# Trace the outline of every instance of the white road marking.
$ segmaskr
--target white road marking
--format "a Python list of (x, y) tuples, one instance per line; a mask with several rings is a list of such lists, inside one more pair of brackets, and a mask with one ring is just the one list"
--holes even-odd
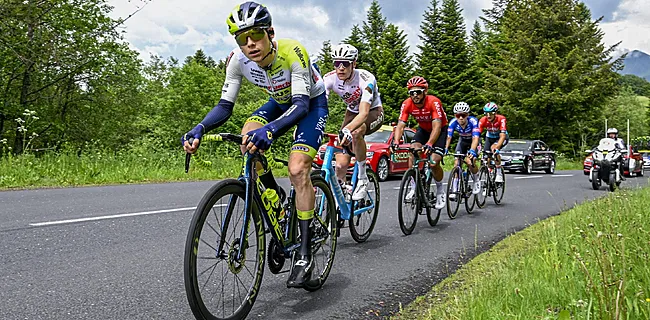
[(551, 177), (571, 177), (575, 175), (572, 174), (565, 174), (561, 175), (551, 175)]
[(512, 178), (514, 179), (528, 179), (541, 178), (544, 176), (519, 176), (517, 177)]
[[(28, 225), (37, 227), (41, 226), (45, 226), (63, 224), (92, 221), (102, 220), (136, 216), (146, 215), (175, 212), (184, 211), (188, 211), (196, 209), (196, 207), (188, 207), (184, 208), (180, 208), (170, 209), (151, 211), (140, 212), (121, 214), (101, 216), (82, 218), (63, 220), (43, 222), (31, 223)], [(225, 206), (225, 204), (220, 204), (219, 206)]]

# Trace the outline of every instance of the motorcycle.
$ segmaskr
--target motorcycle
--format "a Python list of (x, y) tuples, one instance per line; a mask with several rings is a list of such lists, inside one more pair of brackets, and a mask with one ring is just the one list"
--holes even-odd
[(593, 150), (587, 150), (588, 153), (592, 153), (593, 163), (589, 173), (589, 180), (592, 184), (592, 188), (595, 190), (599, 190), (603, 182), (608, 186), (609, 191), (613, 191), (621, 184), (622, 180), (621, 164), (623, 160), (622, 156), (628, 151), (616, 148), (616, 141), (609, 138), (603, 138), (600, 141), (598, 146)]

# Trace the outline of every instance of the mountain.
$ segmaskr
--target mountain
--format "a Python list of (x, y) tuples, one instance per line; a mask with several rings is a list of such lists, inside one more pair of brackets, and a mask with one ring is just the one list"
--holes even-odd
[(650, 82), (650, 55), (638, 50), (633, 51), (628, 53), (624, 61), (624, 67), (620, 74), (632, 74), (644, 78)]

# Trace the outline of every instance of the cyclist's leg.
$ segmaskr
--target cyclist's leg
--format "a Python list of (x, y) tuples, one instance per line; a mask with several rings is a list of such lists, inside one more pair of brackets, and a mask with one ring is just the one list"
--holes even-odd
[[(270, 97), (267, 102), (259, 108), (253, 112), (251, 116), (246, 121), (242, 129), (241, 134), (244, 135), (251, 131), (259, 128), (276, 119), (283, 114), (283, 111), (278, 103)], [(283, 200), (285, 196), (285, 192), (277, 184), (270, 168), (266, 172), (259, 174), (260, 180), (267, 188), (274, 188)], [(246, 148), (243, 144), (241, 147), (242, 154), (246, 152)], [(261, 171), (262, 167), (259, 163), (257, 169)]]
[[(336, 175), (339, 181), (346, 181), (346, 175), (349, 165), (351, 158), (350, 154), (344, 153), (335, 153), (336, 165)], [(353, 113), (346, 109), (346, 111), (343, 122), (341, 128), (343, 128), (353, 120), (356, 115), (357, 114)]]
[(370, 110), (364, 123), (358, 128), (352, 132), (353, 136), (353, 151), (356, 155), (356, 159), (359, 165), (358, 177), (359, 181), (357, 187), (352, 196), (352, 200), (360, 200), (364, 198), (367, 192), (368, 177), (366, 171), (366, 153), (367, 149), (364, 137), (378, 130), (383, 120), (383, 108), (380, 106)]
[(296, 193), (296, 208), (301, 234), (301, 243), (300, 252), (287, 283), (288, 287), (302, 287), (305, 281), (310, 278), (313, 263), (311, 255), (311, 236), (309, 228), (314, 215), (314, 202), (315, 196), (310, 177), (311, 163), (320, 145), (328, 116), (327, 101), (324, 94), (310, 100), (310, 112), (298, 123), (296, 138), (293, 145), (289, 159), (289, 176)]
[[(422, 148), (423, 145), (426, 144), (430, 136), (430, 132), (422, 129), (423, 128), (418, 128), (413, 138), (412, 142), (410, 146), (412, 148)], [(409, 157), (409, 167), (412, 167), (415, 160), (411, 154)]]
[(438, 138), (434, 144), (433, 143), (434, 151), (431, 156), (433, 161), (435, 161), (435, 165), (433, 167), (433, 175), (437, 188), (436, 209), (441, 209), (445, 207), (446, 201), (446, 197), (444, 188), (442, 184), (442, 181), (444, 177), (444, 172), (441, 163), (445, 148), (447, 127), (446, 126), (440, 129), (441, 130)]

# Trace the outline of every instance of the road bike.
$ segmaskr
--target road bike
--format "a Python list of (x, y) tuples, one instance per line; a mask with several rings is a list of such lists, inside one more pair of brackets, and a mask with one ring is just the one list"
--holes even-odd
[(478, 178), (481, 186), (481, 191), (476, 198), (476, 203), (479, 208), (484, 208), (487, 198), (491, 196), (496, 204), (500, 204), (504, 195), (506, 186), (506, 176), (503, 168), (501, 171), (503, 178), (503, 182), (496, 182), (496, 178), (497, 174), (492, 151), (482, 151), (483, 156), (481, 158), (481, 166), (479, 170)]
[(416, 224), (419, 215), (424, 214), (422, 210), (426, 211), (427, 219), (431, 226), (435, 226), (439, 220), (441, 209), (435, 209), (436, 195), (436, 188), (431, 186), (433, 182), (433, 173), (429, 165), (435, 165), (436, 162), (432, 160), (430, 156), (423, 159), (418, 156), (424, 149), (408, 147), (410, 148), (398, 148), (395, 150), (408, 150), (412, 155), (414, 160), (412, 167), (407, 170), (404, 174), (400, 186), (398, 208), (398, 219), (400, 228), (405, 235), (411, 234)]
[(368, 177), (368, 189), (364, 199), (358, 200), (352, 200), (351, 196), (353, 191), (356, 190), (358, 179), (359, 163), (355, 162), (352, 174), (350, 179), (351, 189), (349, 190), (338, 182), (333, 163), (334, 154), (344, 150), (353, 157), (356, 157), (354, 153), (346, 147), (336, 147), (335, 142), (338, 136), (334, 134), (324, 134), (329, 138), (323, 158), (323, 164), (319, 171), (313, 174), (320, 174), (328, 183), (336, 201), (337, 207), (337, 214), (339, 226), (338, 232), (343, 226), (345, 221), (348, 221), (349, 230), (352, 237), (356, 242), (361, 243), (366, 241), (374, 229), (379, 211), (380, 199), (380, 190), (379, 179), (375, 172), (368, 168), (366, 172)]
[[(450, 219), (455, 219), (461, 202), (464, 202), (467, 213), (471, 214), (476, 201), (476, 195), (472, 194), (472, 189), (469, 182), (469, 178), (471, 174), (469, 167), (466, 165), (464, 160), (467, 155), (460, 153), (456, 153), (453, 155), (457, 164), (451, 171), (449, 175), (447, 187), (446, 202), (447, 212)], [(462, 165), (465, 164), (466, 169), (463, 171)]]
[[(192, 311), (197, 319), (243, 319), (248, 315), (258, 295), (262, 281), (265, 261), (273, 274), (281, 273), (286, 259), (297, 257), (300, 247), (300, 233), (295, 206), (295, 192), (292, 186), (285, 204), (281, 206), (279, 198), (273, 189), (266, 189), (258, 177), (259, 172), (265, 172), (269, 163), (263, 153), (248, 153), (244, 154), (245, 163), (238, 179), (226, 179), (211, 187), (202, 198), (193, 215), (186, 240), (184, 259), (184, 279), (187, 298)], [(312, 175), (311, 180), (315, 193), (315, 214), (310, 228), (312, 257), (314, 264), (311, 278), (305, 284), (304, 289), (311, 291), (319, 289), (327, 279), (334, 260), (337, 241), (337, 225), (334, 199), (326, 181), (318, 175)], [(243, 136), (232, 134), (203, 135), (202, 141), (223, 141), (241, 144)], [(271, 238), (267, 248), (264, 224), (268, 227)], [(186, 159), (186, 170), (190, 164)], [(282, 159), (274, 159), (286, 163)]]

